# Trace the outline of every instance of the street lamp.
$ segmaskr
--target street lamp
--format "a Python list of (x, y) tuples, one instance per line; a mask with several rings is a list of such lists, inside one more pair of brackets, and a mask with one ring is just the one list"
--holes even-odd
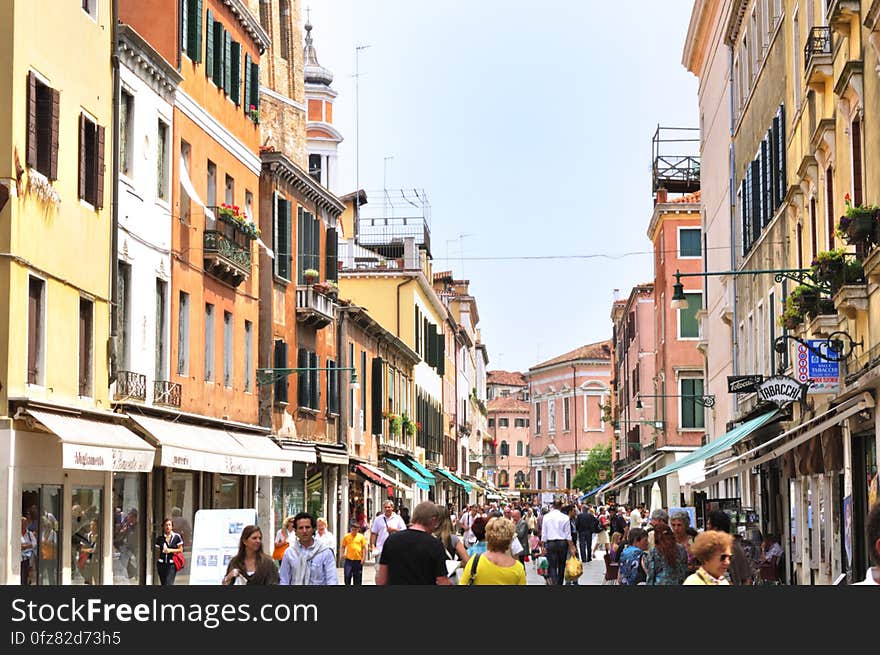
[(744, 275), (773, 274), (776, 282), (782, 282), (785, 278), (794, 281), (801, 285), (808, 286), (821, 292), (830, 293), (830, 283), (819, 281), (815, 279), (810, 268), (799, 268), (797, 269), (769, 269), (709, 272), (682, 273), (677, 269), (675, 275), (676, 281), (673, 285), (673, 293), (670, 304), (671, 309), (679, 310), (688, 308), (688, 301), (684, 294), (684, 289), (681, 277), (735, 276)]
[(350, 388), (357, 391), (360, 387), (355, 367), (299, 367), (295, 368), (257, 368), (257, 385), (260, 386), (268, 385), (283, 379), (292, 373), (298, 372), (315, 371), (350, 371)]

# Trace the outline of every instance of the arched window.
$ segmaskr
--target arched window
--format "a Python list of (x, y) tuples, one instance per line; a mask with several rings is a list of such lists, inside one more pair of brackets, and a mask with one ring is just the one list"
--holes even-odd
[(502, 441), (500, 445), (500, 455), (505, 456), (509, 456), (509, 446), (507, 442), (506, 441)]
[(521, 471), (517, 471), (514, 476), (514, 482), (516, 488), (526, 488), (526, 476), (525, 472)]
[(523, 456), (523, 443), (520, 439), (517, 443), (516, 451), (516, 455), (520, 457)]

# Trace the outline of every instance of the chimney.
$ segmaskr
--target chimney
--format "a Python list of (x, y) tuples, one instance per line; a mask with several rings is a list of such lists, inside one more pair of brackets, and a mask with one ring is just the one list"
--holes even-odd
[(655, 205), (659, 203), (667, 203), (667, 190), (661, 187), (657, 191), (655, 197)]
[(408, 270), (412, 270), (421, 268), (418, 256), (418, 249), (415, 243), (415, 237), (404, 237), (404, 268)]

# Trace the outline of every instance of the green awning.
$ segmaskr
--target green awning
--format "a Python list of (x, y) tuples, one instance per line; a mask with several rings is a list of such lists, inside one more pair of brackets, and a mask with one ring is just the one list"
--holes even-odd
[(451, 481), (460, 486), (468, 493), (470, 493), (472, 489), (471, 484), (463, 480), (451, 472), (441, 467), (438, 467), (434, 470), (442, 475)]
[(428, 481), (433, 483), (437, 481), (433, 473), (413, 458), (409, 457), (406, 462), (406, 464), (418, 472), (424, 478)]
[(414, 481), (418, 487), (426, 491), (430, 489), (430, 483), (418, 473), (402, 462), (386, 456), (385, 461), (396, 467)]
[(730, 448), (756, 430), (778, 417), (779, 413), (778, 408), (746, 422), (735, 428), (721, 437), (690, 453), (683, 458), (659, 470), (649, 474), (635, 481), (634, 484), (639, 484), (661, 478), (689, 465), (703, 461)]

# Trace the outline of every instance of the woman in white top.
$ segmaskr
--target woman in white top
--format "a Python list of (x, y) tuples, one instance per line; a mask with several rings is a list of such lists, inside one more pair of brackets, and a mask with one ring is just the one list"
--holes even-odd
[(327, 528), (327, 522), (325, 517), (318, 517), (316, 522), (317, 524), (317, 530), (314, 536), (315, 540), (324, 544), (335, 554), (336, 552), (336, 541), (335, 537)]
[(281, 528), (277, 531), (274, 544), (273, 556), (273, 560), (280, 563), (289, 544), (291, 536), (295, 536), (294, 516), (288, 516), (284, 521)]

